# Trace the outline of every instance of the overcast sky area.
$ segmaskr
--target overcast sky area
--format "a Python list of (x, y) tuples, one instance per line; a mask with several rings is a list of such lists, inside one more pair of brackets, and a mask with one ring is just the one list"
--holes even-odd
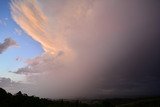
[(0, 86), (13, 94), (20, 90), (25, 93), (42, 97), (55, 98), (96, 98), (138, 96), (149, 96), (160, 95), (160, 29), (159, 31), (160, 25), (160, 0), (1, 0), (0, 3)]

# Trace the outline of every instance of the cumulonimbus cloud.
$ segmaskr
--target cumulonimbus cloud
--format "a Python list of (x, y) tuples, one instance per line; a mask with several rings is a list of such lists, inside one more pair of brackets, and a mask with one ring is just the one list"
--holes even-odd
[[(19, 69), (14, 73), (26, 75), (28, 82), (33, 83), (39, 90), (34, 91), (42, 93), (44, 92), (46, 96), (60, 98), (78, 96), (84, 97), (91, 93), (102, 96), (114, 94), (137, 93), (142, 92), (148, 88), (148, 84), (143, 84), (143, 80), (150, 81), (153, 76), (147, 80), (150, 71), (145, 71), (143, 68), (147, 67), (142, 65), (134, 60), (142, 58), (141, 53), (145, 52), (144, 47), (153, 42), (149, 41), (156, 36), (150, 35), (155, 31), (149, 27), (150, 23), (157, 21), (156, 14), (148, 15), (148, 11), (155, 13), (151, 11), (158, 9), (156, 6), (154, 8), (144, 1), (133, 1), (127, 2), (124, 0), (120, 1), (100, 0), (38, 0), (40, 1), (32, 0), (13, 0), (11, 4), (11, 13), (14, 20), (26, 33), (36, 41), (40, 43), (45, 52), (41, 55), (27, 61), (27, 66)], [(144, 74), (143, 79), (137, 79), (137, 72), (139, 75)], [(136, 64), (142, 67), (141, 69), (135, 67)], [(136, 76), (130, 76), (130, 74), (134, 74)], [(143, 49), (143, 52), (139, 51)], [(132, 89), (128, 88), (132, 86)]]
[(17, 44), (14, 40), (10, 38), (6, 38), (3, 43), (0, 43), (0, 54), (1, 54), (10, 47), (12, 46), (16, 46)]

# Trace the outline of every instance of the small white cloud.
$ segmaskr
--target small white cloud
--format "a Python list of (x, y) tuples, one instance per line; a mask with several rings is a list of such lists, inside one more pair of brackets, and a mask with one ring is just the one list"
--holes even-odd
[(0, 19), (0, 25), (5, 26), (7, 26), (7, 22), (5, 22), (9, 19), (6, 18), (4, 19)]
[(22, 30), (21, 30), (17, 28), (15, 28), (15, 33), (19, 35), (22, 35)]
[(5, 20), (8, 20), (8, 18), (5, 18)]

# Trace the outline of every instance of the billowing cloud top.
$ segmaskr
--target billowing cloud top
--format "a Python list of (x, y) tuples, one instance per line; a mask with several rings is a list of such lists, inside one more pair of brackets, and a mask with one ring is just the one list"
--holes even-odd
[(17, 44), (14, 40), (10, 38), (6, 38), (3, 43), (0, 43), (0, 54), (1, 54), (7, 49), (12, 46), (16, 46)]
[[(11, 4), (11, 8), (12, 12), (11, 11), (14, 20), (18, 23), (17, 24), (21, 26), (23, 30), (27, 32), (32, 38), (40, 43), (45, 51), (46, 52), (49, 54), (52, 54), (53, 56), (57, 55), (59, 51), (66, 51), (66, 55), (70, 53), (71, 49), (70, 50), (65, 40), (64, 35), (65, 37), (64, 31), (58, 31), (61, 29), (66, 30), (66, 28), (60, 28), (58, 27), (56, 26), (62, 26), (55, 23), (50, 23), (54, 25), (49, 26), (48, 18), (44, 14), (41, 8), (37, 2), (36, 0), (13, 0)], [(58, 28), (55, 29), (51, 26), (55, 26)], [(69, 23), (67, 20), (66, 21), (66, 23)], [(53, 34), (52, 31), (55, 31)], [(54, 18), (53, 19), (54, 21)]]

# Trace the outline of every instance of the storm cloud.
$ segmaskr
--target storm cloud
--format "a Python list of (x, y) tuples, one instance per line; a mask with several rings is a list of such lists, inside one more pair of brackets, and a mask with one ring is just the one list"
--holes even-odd
[(32, 1), (28, 0), (13, 0), (11, 4), (11, 12), (14, 20), (26, 33), (36, 41), (40, 43), (45, 52), (41, 55), (26, 61), (27, 66), (16, 71), (17, 74), (26, 75), (28, 82), (33, 83), (39, 90), (34, 91), (49, 97), (57, 98), (84, 97), (105, 97), (114, 96), (147, 95), (160, 94), (159, 89), (160, 79), (157, 78), (160, 76), (159, 70), (160, 56), (159, 58), (160, 50), (159, 36), (160, 34), (160, 19), (159, 11), (160, 2), (156, 0), (151, 1), (149, 0), (137, 0), (131, 1), (123, 0), (119, 1), (109, 0), (57, 0), (53, 1), (49, 0)]

